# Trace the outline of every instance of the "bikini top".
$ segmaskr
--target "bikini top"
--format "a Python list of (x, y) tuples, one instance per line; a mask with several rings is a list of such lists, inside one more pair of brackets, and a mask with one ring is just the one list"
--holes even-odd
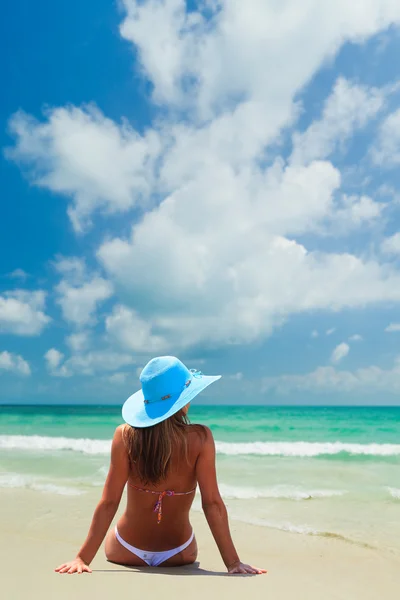
[(196, 491), (196, 487), (188, 492), (176, 492), (172, 490), (159, 491), (155, 491), (143, 488), (138, 487), (131, 483), (128, 483), (131, 487), (138, 491), (154, 494), (158, 494), (158, 499), (154, 506), (153, 512), (157, 512), (157, 524), (160, 525), (162, 518), (162, 501), (165, 496), (179, 496), (188, 495)]

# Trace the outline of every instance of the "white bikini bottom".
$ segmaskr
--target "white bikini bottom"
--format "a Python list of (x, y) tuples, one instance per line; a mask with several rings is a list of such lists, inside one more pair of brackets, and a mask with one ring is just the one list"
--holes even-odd
[(120, 535), (118, 531), (116, 525), (115, 530), (115, 535), (120, 544), (128, 550), (133, 554), (137, 556), (144, 561), (150, 566), (154, 567), (159, 565), (164, 562), (168, 559), (174, 556), (188, 547), (192, 541), (194, 537), (194, 530), (192, 533), (188, 541), (182, 545), (176, 548), (165, 551), (159, 552), (144, 551), (133, 546), (126, 542)]

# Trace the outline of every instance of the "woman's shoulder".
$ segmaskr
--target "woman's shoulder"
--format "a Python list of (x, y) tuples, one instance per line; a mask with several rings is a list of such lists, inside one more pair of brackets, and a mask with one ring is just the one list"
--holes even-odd
[(124, 435), (124, 431), (125, 433), (126, 429), (130, 427), (130, 426), (125, 423), (122, 423), (115, 428), (114, 435), (114, 439), (121, 439)]
[(213, 442), (213, 435), (211, 430), (208, 426), (198, 423), (190, 423), (188, 431), (190, 436), (197, 444), (201, 446), (208, 443)]
[(127, 438), (128, 440), (127, 435), (129, 434), (129, 430), (132, 427), (125, 423), (121, 423), (123, 424), (118, 425), (115, 429), (112, 441), (112, 446), (117, 446), (121, 447), (126, 448)]

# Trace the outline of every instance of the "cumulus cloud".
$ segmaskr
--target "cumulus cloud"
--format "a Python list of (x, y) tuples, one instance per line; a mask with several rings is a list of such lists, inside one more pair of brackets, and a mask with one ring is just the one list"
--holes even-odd
[(69, 257), (59, 256), (53, 264), (55, 270), (72, 284), (78, 285), (84, 282), (87, 274), (87, 270), (86, 266), (85, 261), (80, 258), (76, 257)]
[(106, 318), (106, 329), (110, 336), (122, 346), (132, 351), (161, 352), (167, 348), (167, 344), (166, 340), (159, 336), (152, 333), (152, 327), (150, 323), (140, 318), (133, 310), (121, 305), (117, 305), (113, 310), (112, 314)]
[(118, 352), (111, 350), (94, 350), (83, 353), (72, 354), (68, 359), (64, 360), (64, 355), (55, 349), (51, 349), (46, 353), (45, 358), (51, 375), (57, 377), (71, 377), (75, 375), (90, 376), (99, 375), (105, 372), (110, 372), (117, 371), (123, 367), (129, 366), (134, 364), (134, 358), (130, 354)]
[(244, 376), (242, 372), (238, 372), (229, 376), (230, 379), (236, 381), (242, 381)]
[(362, 341), (363, 341), (363, 337), (359, 334), (354, 334), (349, 337), (349, 341), (353, 342)]
[[(301, 244), (283, 237), (267, 235), (259, 220), (246, 227), (245, 216), (231, 219), (220, 236), (220, 220), (211, 218), (187, 221), (176, 212), (177, 202), (172, 199), (135, 226), (130, 240), (114, 239), (102, 245), (98, 255), (109, 275), (124, 291), (143, 319), (150, 319), (155, 333), (180, 347), (207, 341), (213, 344), (250, 342), (267, 335), (291, 313), (307, 312), (313, 309), (328, 310), (361, 306), (389, 299), (400, 301), (400, 276), (392, 269), (383, 270), (373, 261), (365, 262), (351, 255), (308, 252)], [(164, 239), (173, 239), (175, 244), (164, 244)]]
[(92, 324), (95, 320), (95, 314), (97, 309), (101, 303), (111, 297), (113, 293), (113, 287), (110, 283), (100, 276), (96, 274), (88, 274), (84, 261), (74, 257), (72, 258), (62, 258), (55, 264), (56, 268), (64, 277), (55, 289), (57, 296), (57, 302), (61, 307), (62, 313), (65, 320), (77, 326), (84, 326)]
[(321, 118), (315, 121), (302, 133), (296, 132), (293, 136), (293, 149), (290, 161), (294, 163), (306, 164), (315, 159), (326, 158), (341, 144), (351, 137), (355, 131), (367, 125), (379, 112), (384, 107), (385, 91), (374, 88), (370, 88), (350, 82), (341, 77), (337, 80), (331, 95), (326, 101)]
[(92, 107), (51, 109), (41, 123), (20, 112), (10, 122), (16, 143), (9, 156), (25, 165), (33, 183), (71, 198), (69, 213), (77, 231), (87, 227), (94, 212), (127, 212), (136, 206), (144, 209), (132, 224), (130, 234), (109, 233), (96, 254), (108, 276), (82, 274), (78, 264), (63, 264), (63, 280), (56, 289), (65, 319), (81, 327), (93, 321), (97, 306), (112, 294), (111, 285), (120, 292), (121, 301), (104, 320), (108, 337), (127, 351), (160, 351), (171, 346), (182, 348), (198, 344), (220, 345), (251, 342), (266, 336), (292, 314), (360, 307), (387, 301), (400, 302), (400, 274), (393, 265), (382, 264), (365, 253), (360, 257), (341, 251), (317, 251), (309, 236), (363, 227), (382, 217), (383, 205), (367, 195), (346, 195), (339, 170), (329, 160), (331, 153), (378, 114), (384, 104), (386, 92), (339, 78), (322, 110), (322, 114), (302, 132), (288, 134), (294, 143), (291, 160), (279, 155), (283, 134), (293, 127), (301, 110), (298, 97), (326, 60), (332, 58), (345, 42), (359, 42), (400, 22), (400, 5), (390, 0), (373, 0), (363, 5), (342, 0), (328, 6), (317, 0), (308, 0), (299, 12), (297, 1), (224, 0), (202, 3), (195, 11), (186, 11), (185, 0), (123, 0), (126, 11), (120, 34), (134, 44), (144, 74), (153, 86), (153, 99), (163, 109), (153, 128), (140, 135), (125, 123), (116, 124)]
[(374, 201), (371, 197), (364, 195), (359, 196), (355, 195), (348, 195), (344, 194), (341, 199), (336, 205), (334, 215), (331, 216), (331, 221), (330, 225), (334, 225), (334, 229), (330, 232), (333, 234), (346, 234), (353, 230), (361, 227), (365, 228), (375, 223), (387, 207), (386, 203)]
[(107, 380), (108, 381), (111, 383), (119, 385), (125, 383), (128, 376), (127, 373), (121, 373), (123, 372), (119, 373), (116, 373), (108, 377)]
[[(357, 42), (400, 22), (400, 8), (391, 0), (372, 1), (367, 4), (350, 5), (344, 0), (326, 6), (315, 0), (307, 0), (299, 12), (296, 0), (280, 3), (256, 0), (225, 0), (202, 3), (197, 11), (186, 12), (186, 2), (182, 0), (147, 1), (123, 0), (127, 15), (121, 28), (121, 35), (134, 44), (147, 77), (154, 84), (154, 98), (158, 103), (194, 107), (202, 118), (209, 118), (232, 105), (233, 98), (250, 102), (265, 102), (269, 119), (279, 127), (291, 106), (294, 97), (326, 59), (331, 58), (345, 41)], [(194, 82), (193, 89), (188, 85), (188, 81)]]
[(9, 125), (11, 133), (16, 139), (16, 146), (7, 152), (8, 157), (28, 168), (28, 175), (32, 183), (73, 199), (68, 213), (75, 229), (82, 232), (89, 224), (91, 213), (97, 209), (110, 214), (140, 205), (149, 194), (152, 178), (151, 164), (158, 152), (159, 143), (157, 134), (152, 131), (142, 137), (126, 123), (119, 125), (108, 119), (97, 108), (89, 106), (84, 108), (69, 107), (47, 110), (47, 121), (42, 123), (21, 111), (13, 116)]
[(110, 297), (113, 293), (113, 289), (110, 283), (100, 277), (96, 277), (79, 287), (72, 286), (68, 283), (64, 281), (56, 286), (56, 291), (59, 297), (58, 302), (61, 307), (64, 319), (78, 326), (82, 326), (90, 324), (93, 320), (94, 314), (99, 304)]
[(397, 233), (383, 240), (381, 245), (381, 249), (385, 254), (400, 255), (400, 232)]
[(48, 350), (44, 356), (45, 360), (46, 360), (47, 366), (50, 371), (53, 371), (58, 368), (61, 362), (62, 362), (64, 358), (64, 354), (54, 348), (52, 348)]
[(90, 343), (89, 338), (89, 332), (77, 332), (79, 333), (74, 333), (67, 336), (66, 341), (67, 344), (73, 352), (80, 352), (86, 350), (89, 346)]
[(372, 158), (376, 164), (382, 167), (392, 167), (400, 165), (400, 108), (387, 117), (381, 125), (377, 141), (371, 152)]
[(0, 333), (8, 333), (23, 336), (34, 336), (39, 335), (52, 319), (44, 313), (45, 307), (46, 293), (40, 290), (36, 291), (15, 290), (6, 292), (0, 296)]
[(385, 328), (385, 332), (393, 333), (394, 332), (400, 332), (400, 323), (391, 323)]
[(373, 365), (352, 371), (339, 370), (333, 366), (319, 367), (312, 372), (300, 375), (283, 375), (276, 377), (265, 378), (262, 383), (262, 389), (264, 393), (272, 390), (280, 394), (286, 394), (297, 391), (306, 391), (312, 393), (347, 393), (362, 392), (366, 394), (379, 392), (398, 393), (400, 389), (400, 357), (396, 357), (392, 368), (386, 369)]
[(331, 362), (336, 364), (338, 363), (349, 354), (350, 348), (350, 346), (346, 343), (344, 342), (340, 344), (336, 346), (336, 347), (333, 351), (331, 357)]
[[(185, 0), (144, 1), (124, 0), (126, 15), (121, 28), (121, 35), (134, 44), (143, 68), (143, 73), (154, 85), (154, 99), (170, 112), (160, 125), (140, 135), (126, 123), (118, 124), (107, 118), (94, 106), (56, 108), (47, 111), (43, 123), (22, 112), (16, 113), (9, 124), (16, 141), (8, 156), (26, 166), (33, 183), (72, 198), (69, 213), (77, 231), (85, 227), (94, 211), (114, 213), (145, 204), (155, 191), (160, 192), (180, 168), (178, 162), (170, 173), (168, 154), (192, 152), (201, 162), (212, 161), (214, 154), (236, 166), (246, 159), (258, 159), (261, 152), (278, 138), (282, 128), (291, 124), (298, 113), (295, 98), (326, 59), (331, 58), (347, 40), (356, 42), (375, 34), (400, 21), (400, 11), (391, 0), (372, 1), (361, 8), (351, 6), (344, 0), (324, 8), (318, 0), (309, 0), (300, 15), (295, 0), (291, 0), (283, 5), (257, 0), (208, 3), (205, 16), (203, 3), (197, 10), (187, 12)], [(295, 138), (293, 155), (307, 155), (307, 161), (329, 155), (335, 145), (377, 113), (383, 105), (385, 92), (349, 82), (341, 78), (337, 82), (320, 119)], [(165, 160), (164, 177), (157, 183), (160, 158)], [(201, 148), (210, 148), (211, 156), (207, 159)]]
[(30, 275), (23, 270), (24, 269), (17, 268), (9, 274), (9, 277), (13, 279), (18, 279), (22, 281), (25, 281), (29, 276)]
[(7, 351), (2, 351), (0, 354), (0, 371), (5, 371), (19, 375), (25, 376), (29, 376), (31, 373), (31, 369), (29, 363), (25, 360), (20, 355), (11, 353)]

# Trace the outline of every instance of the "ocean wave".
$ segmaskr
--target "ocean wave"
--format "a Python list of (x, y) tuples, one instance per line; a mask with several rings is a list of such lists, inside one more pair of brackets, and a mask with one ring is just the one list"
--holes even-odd
[(390, 494), (394, 499), (399, 500), (400, 500), (400, 489), (396, 488), (388, 487), (388, 490)]
[(320, 499), (341, 496), (348, 492), (338, 490), (307, 490), (295, 488), (294, 486), (277, 486), (269, 488), (259, 489), (255, 488), (230, 486), (225, 484), (220, 484), (220, 491), (222, 496), (226, 499), (237, 499), (241, 500), (260, 499), (283, 499), (299, 501), (303, 500)]
[[(302, 441), (294, 442), (240, 442), (242, 443), (216, 441), (216, 449), (218, 454), (232, 456), (244, 456), (249, 455), (268, 456), (303, 457), (313, 457), (343, 454), (365, 456), (378, 456), (383, 457), (400, 456), (400, 444), (365, 444), (334, 442), (306, 442)], [(73, 451), (93, 455), (104, 455), (109, 454), (111, 446), (111, 440), (60, 437), (0, 435), (0, 449), (10, 449), (34, 451)]]
[(83, 494), (84, 492), (75, 488), (63, 486), (48, 482), (43, 482), (42, 480), (38, 480), (31, 476), (19, 474), (19, 473), (4, 473), (0, 475), (0, 488), (17, 488), (30, 489), (36, 491), (47, 493), (51, 493), (59, 495), (75, 496)]
[(336, 532), (325, 531), (321, 531), (304, 524), (299, 525), (288, 522), (273, 522), (262, 519), (254, 518), (237, 514), (230, 515), (233, 519), (253, 525), (259, 526), (295, 534), (320, 537), (337, 540), (364, 548), (375, 549), (375, 546), (361, 540), (356, 540)]
[(376, 456), (396, 456), (400, 455), (400, 444), (359, 444), (353, 443), (331, 442), (322, 443), (318, 442), (300, 442), (258, 442), (240, 443), (216, 442), (217, 453), (223, 455), (237, 456), (244, 455), (275, 456), (298, 457), (314, 457), (328, 455), (335, 455), (343, 453), (353, 455)]
[(0, 449), (10, 449), (36, 451), (64, 451), (66, 450), (80, 452), (93, 455), (104, 454), (109, 454), (111, 447), (111, 440), (103, 440), (84, 438), (51, 437), (39, 436), (14, 436), (0, 435)]

